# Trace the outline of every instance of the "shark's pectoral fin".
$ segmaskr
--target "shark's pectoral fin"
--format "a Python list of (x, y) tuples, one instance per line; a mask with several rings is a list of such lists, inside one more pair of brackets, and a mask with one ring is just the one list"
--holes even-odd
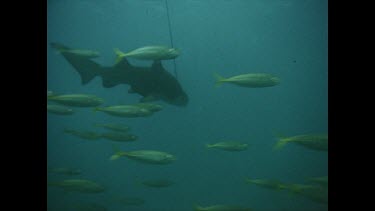
[(151, 102), (159, 100), (159, 98), (153, 95), (147, 95), (149, 96), (142, 97), (140, 100), (140, 102), (144, 103), (147, 102)]
[(117, 81), (113, 81), (106, 78), (102, 77), (102, 84), (104, 88), (111, 88), (119, 84)]
[(163, 67), (160, 60), (154, 60), (154, 61), (151, 68), (153, 71), (162, 71), (163, 69)]

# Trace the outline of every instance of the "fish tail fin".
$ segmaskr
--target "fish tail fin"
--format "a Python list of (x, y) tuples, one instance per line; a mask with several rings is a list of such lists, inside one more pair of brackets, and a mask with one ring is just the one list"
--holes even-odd
[(112, 145), (112, 148), (115, 154), (113, 154), (110, 158), (110, 160), (116, 160), (118, 159), (122, 156), (123, 152), (121, 152), (119, 147), (117, 146), (119, 145)]
[(213, 148), (214, 145), (212, 144), (206, 144), (206, 146), (205, 144), (206, 148)]
[(274, 152), (276, 150), (279, 150), (285, 146), (288, 142), (289, 141), (287, 137), (284, 135), (280, 133), (274, 133), (274, 135), (279, 139), (278, 143), (277, 141), (273, 148)]
[(301, 188), (297, 186), (292, 184), (293, 185), (289, 185), (288, 190), (289, 190), (289, 194), (297, 194), (301, 192)]
[(110, 159), (111, 161), (119, 159), (121, 157), (120, 154), (115, 154), (111, 156)]
[(74, 133), (74, 130), (69, 128), (66, 128), (63, 130), (64, 132), (69, 134)]
[(215, 87), (219, 87), (221, 84), (225, 82), (224, 80), (226, 79), (220, 75), (216, 73), (213, 74), (213, 75), (216, 80), (215, 83)]
[(282, 139), (277, 142), (276, 143), (273, 148), (274, 151), (279, 150), (285, 146), (288, 142), (288, 140), (286, 139)]
[(204, 209), (204, 208), (197, 204), (194, 204), (193, 207), (194, 210), (197, 211), (203, 211)]
[(249, 184), (254, 184), (254, 181), (251, 179), (246, 177), (245, 180), (246, 183)]
[(142, 182), (140, 178), (138, 177), (136, 177), (135, 180), (135, 184), (139, 186), (143, 183)]
[(59, 53), (65, 51), (70, 50), (70, 48), (60, 43), (56, 42), (52, 42), (51, 41), (50, 46), (59, 52)]
[[(96, 113), (97, 112), (101, 110), (101, 108), (99, 107), (96, 107), (92, 108), (92, 111)], [(101, 125), (99, 124), (95, 124), (93, 125), (98, 127)]]
[(50, 90), (47, 90), (47, 99), (52, 97), (57, 96), (57, 94)]
[(115, 48), (113, 49), (116, 55), (116, 59), (115, 64), (118, 64), (123, 58), (124, 57), (127, 55), (118, 48)]
[(54, 182), (56, 181), (50, 182), (52, 181), (47, 181), (47, 186), (58, 186), (59, 184), (59, 182)]

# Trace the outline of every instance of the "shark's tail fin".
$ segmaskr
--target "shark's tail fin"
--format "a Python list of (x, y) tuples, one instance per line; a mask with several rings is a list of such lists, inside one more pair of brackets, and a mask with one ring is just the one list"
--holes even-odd
[(60, 43), (51, 43), (51, 47), (52, 47), (58, 50), (64, 57), (75, 69), (80, 75), (81, 77), (81, 82), (82, 84), (86, 84), (92, 80), (94, 78), (102, 73), (103, 69), (100, 65), (93, 61), (88, 57), (79, 56), (79, 55), (72, 53), (68, 53), (70, 52), (66, 50), (72, 49)]

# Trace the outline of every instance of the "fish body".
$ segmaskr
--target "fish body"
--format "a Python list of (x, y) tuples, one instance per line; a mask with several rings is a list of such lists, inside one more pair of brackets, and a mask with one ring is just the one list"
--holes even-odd
[(47, 112), (60, 115), (70, 115), (74, 114), (74, 113), (73, 109), (70, 108), (65, 106), (59, 105), (54, 105), (48, 104), (47, 107)]
[(133, 104), (133, 105), (138, 107), (141, 108), (148, 110), (152, 112), (157, 112), (163, 109), (163, 106), (157, 104), (149, 103), (136, 103), (138, 104)]
[(55, 182), (48, 182), (48, 186), (53, 186), (61, 188), (65, 190), (65, 191), (72, 192), (92, 193), (100, 193), (104, 191), (105, 191), (106, 188), (99, 184), (93, 181), (81, 179), (66, 179), (68, 180), (64, 180)]
[(306, 134), (304, 135), (300, 135), (289, 137), (285, 137), (279, 136), (279, 141), (275, 144), (274, 149), (281, 149), (285, 144), (290, 143), (294, 143), (309, 149), (321, 151), (328, 151), (328, 135), (326, 134)]
[(153, 179), (155, 180), (151, 180), (141, 181), (139, 182), (145, 186), (155, 188), (161, 188), (168, 187), (174, 184), (174, 182), (166, 179)]
[(292, 193), (298, 195), (302, 196), (311, 200), (315, 202), (324, 204), (328, 204), (328, 187), (316, 186), (312, 185), (298, 184), (291, 184), (286, 186), (286, 189)]
[(81, 170), (68, 168), (61, 167), (59, 168), (48, 168), (48, 172), (60, 174), (72, 176), (74, 175), (78, 175), (82, 173)]
[(124, 156), (128, 158), (142, 163), (149, 164), (168, 164), (174, 161), (175, 161), (175, 156), (171, 154), (164, 152), (160, 151), (148, 150), (137, 150), (139, 151), (121, 152), (116, 152), (116, 154), (111, 157), (111, 160), (115, 160), (122, 156)]
[(128, 206), (139, 206), (144, 204), (145, 202), (145, 200), (141, 198), (133, 197), (122, 197), (120, 198), (116, 198), (115, 201), (123, 205)]
[(122, 132), (128, 132), (130, 129), (130, 127), (125, 125), (112, 123), (113, 124), (94, 124), (94, 126), (98, 127), (102, 127), (113, 131)]
[(70, 134), (71, 134), (80, 138), (85, 139), (92, 140), (96, 140), (102, 137), (101, 136), (101, 135), (95, 132), (87, 131), (81, 131), (70, 129), (65, 129), (64, 132)]
[(247, 178), (246, 177), (245, 182), (249, 184), (254, 184), (256, 185), (264, 188), (276, 190), (280, 190), (285, 189), (285, 184), (284, 184), (277, 180), (263, 179), (251, 179)]
[(144, 47), (138, 48), (129, 52), (125, 53), (121, 51), (118, 49), (114, 49), (115, 52), (117, 56), (117, 61), (120, 61), (122, 58), (127, 57), (133, 58), (141, 60), (167, 60), (174, 59), (180, 55), (180, 51), (179, 50), (174, 48), (170, 48), (166, 46), (146, 46)]
[(129, 142), (137, 140), (139, 138), (136, 136), (131, 134), (120, 132), (108, 132), (107, 133), (103, 133), (102, 132), (101, 137), (104, 138), (114, 141), (121, 142)]
[(312, 177), (307, 179), (307, 181), (318, 184), (324, 187), (328, 187), (328, 176), (325, 176), (321, 177)]
[(64, 45), (57, 43), (53, 43), (55, 42), (51, 43), (51, 46), (55, 49), (60, 53), (65, 52), (63, 53), (68, 53), (87, 58), (96, 58), (100, 56), (100, 53), (97, 51), (90, 50), (86, 49), (76, 49), (70, 48)]
[(60, 104), (68, 106), (83, 107), (93, 107), (101, 105), (104, 101), (100, 98), (95, 96), (96, 95), (78, 94), (68, 94), (66, 95), (54, 95), (47, 97), (48, 100), (56, 102)]
[(203, 207), (204, 206), (195, 205), (194, 208), (195, 211), (251, 211), (252, 209), (244, 207), (237, 206), (233, 205), (214, 205)]
[(235, 142), (218, 142), (220, 143), (211, 144), (207, 144), (206, 147), (209, 148), (214, 148), (223, 150), (228, 151), (242, 151), (247, 149), (248, 145), (243, 143)]
[(95, 203), (85, 203), (81, 202), (79, 203), (75, 203), (71, 206), (74, 210), (81, 211), (107, 211), (107, 208), (102, 205)]
[(280, 79), (276, 76), (271, 74), (263, 73), (248, 73), (250, 74), (245, 74), (234, 76), (233, 77), (225, 78), (217, 74), (214, 75), (216, 79), (216, 86), (218, 86), (222, 84), (223, 83), (229, 83), (244, 87), (255, 88), (270, 87), (278, 85), (280, 83)]
[(149, 116), (153, 114), (153, 112), (143, 108), (131, 105), (119, 105), (119, 106), (99, 107), (94, 108), (94, 111), (100, 111), (108, 114), (114, 116), (131, 118), (140, 117), (145, 117)]

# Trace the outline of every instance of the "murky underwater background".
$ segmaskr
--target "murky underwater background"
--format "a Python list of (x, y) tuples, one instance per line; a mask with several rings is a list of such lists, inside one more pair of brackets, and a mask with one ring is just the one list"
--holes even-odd
[[(162, 211), (176, 211), (193, 210), (193, 205), (207, 206), (217, 204), (239, 205), (257, 210), (327, 210), (327, 205), (288, 192), (268, 189), (245, 183), (245, 178), (275, 179), (288, 183), (304, 184), (306, 177), (328, 176), (328, 152), (308, 149), (294, 144), (287, 144), (282, 150), (272, 151), (273, 146), (278, 140), (275, 134), (280, 133), (290, 136), (311, 133), (328, 133), (328, 81), (327, 56), (328, 46), (327, 0), (168, 0), (169, 11), (174, 47), (181, 49), (181, 55), (175, 60), (179, 81), (189, 96), (189, 104), (185, 107), (178, 107), (158, 101), (165, 108), (149, 117), (141, 118), (121, 118), (94, 111), (90, 108), (74, 108), (75, 114), (67, 116), (48, 113), (48, 167), (64, 167), (82, 170), (81, 174), (72, 176), (48, 172), (48, 182), (76, 178), (93, 180), (105, 186), (107, 191), (95, 194), (68, 192), (56, 187), (48, 187), (48, 210), (85, 210), (74, 208), (73, 203), (95, 203), (105, 206), (107, 210)], [(105, 106), (138, 102), (140, 95), (128, 93), (129, 85), (121, 85), (111, 88), (103, 88), (99, 76), (86, 85), (82, 85), (79, 75), (67, 61), (50, 47), (50, 42), (59, 42), (71, 47), (98, 50), (102, 56), (93, 60), (110, 67), (115, 61), (114, 47), (126, 52), (143, 46), (160, 44), (170, 46), (170, 40), (165, 0), (48, 0), (47, 23), (47, 45), (48, 89), (58, 93), (72, 94), (76, 93), (93, 94), (105, 99)], [(67, 128), (105, 132), (105, 128), (95, 127), (94, 123), (122, 123), (131, 127), (131, 132), (140, 137), (137, 141), (122, 143), (105, 140), (85, 140), (63, 132)], [(215, 72), (225, 77), (254, 72), (264, 72), (277, 75), (282, 80), (278, 86), (263, 88), (248, 88), (227, 84), (215, 88)], [(177, 161), (167, 165), (147, 165), (125, 158), (110, 162), (109, 158), (113, 153), (113, 143), (124, 151), (147, 149), (164, 151), (176, 155)], [(206, 144), (224, 140), (233, 140), (249, 144), (249, 149), (239, 152), (229, 152), (206, 148)], [(164, 177), (176, 183), (166, 188), (151, 188), (140, 185), (137, 181)], [(125, 205), (115, 201), (119, 196), (143, 199), (144, 203), (140, 205)], [(129, 59), (130, 64), (149, 67), (152, 62)], [(165, 68), (174, 75), (173, 60), (162, 61)]]

